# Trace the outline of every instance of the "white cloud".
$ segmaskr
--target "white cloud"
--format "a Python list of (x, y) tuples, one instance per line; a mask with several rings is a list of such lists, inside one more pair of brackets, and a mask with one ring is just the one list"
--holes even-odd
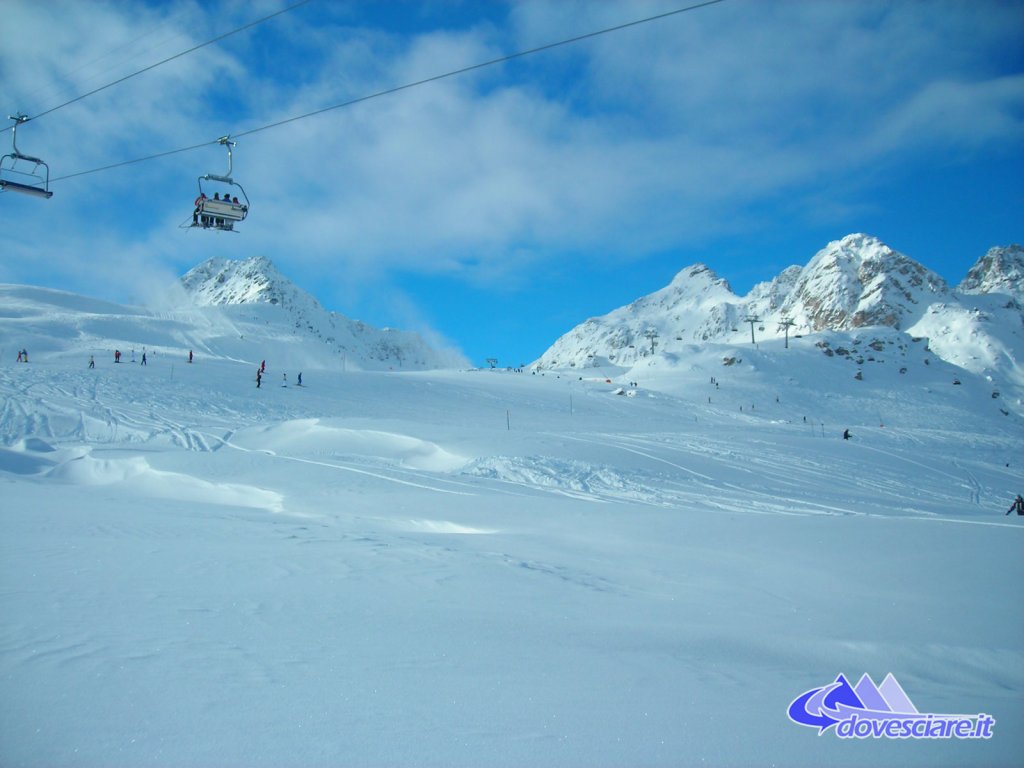
[[(216, 146), (62, 183), (47, 208), (28, 208), (9, 254), (8, 274), (26, 272), (42, 241), (55, 259), (54, 269), (82, 273), (75, 246), (89, 241), (90, 260), (124, 269), (138, 263), (186, 267), (209, 255), (250, 255), (257, 250), (308, 268), (319, 263), (327, 280), (379, 277), (400, 270), (448, 273), (467, 279), (508, 281), (542, 268), (543, 253), (568, 252), (576, 258), (624, 258), (700, 242), (735, 227), (752, 226), (747, 207), (788, 196), (790, 210), (849, 207), (841, 195), (824, 200), (822, 187), (855, 188), (863, 171), (926, 149), (1020, 142), (1023, 83), (999, 57), (1013, 57), (1022, 14), (1020, 5), (815, 2), (765, 3), (727, 2), (477, 72), (437, 82), (239, 138), (234, 172), (253, 200), (252, 215), (237, 238), (189, 237), (175, 227), (188, 216), (198, 174), (222, 171), (226, 157)], [(508, 19), (406, 37), (383, 28), (365, 28), (336, 9), (287, 14), (254, 34), (185, 57), (25, 126), (24, 146), (48, 157), (55, 176), (216, 139), (532, 46), (679, 6), (666, 2), (537, 2), (513, 3)], [(24, 31), (0, 52), (0, 80), (13, 85), (2, 101), (25, 111), (138, 68), (279, 7), (196, 4), (14, 3), (4, 10)]]

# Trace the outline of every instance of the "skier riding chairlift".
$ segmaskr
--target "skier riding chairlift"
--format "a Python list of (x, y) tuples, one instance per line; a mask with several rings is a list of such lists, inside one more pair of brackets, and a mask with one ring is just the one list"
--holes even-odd
[[(195, 198), (192, 222), (181, 224), (182, 229), (198, 227), (220, 231), (235, 231), (234, 225), (247, 217), (250, 204), (243, 187), (231, 177), (233, 164), (232, 149), (236, 143), (227, 135), (217, 141), (228, 148), (228, 167), (226, 175), (208, 174), (198, 177), (199, 195)], [(203, 184), (204, 181), (235, 186), (245, 202), (239, 202), (237, 194), (232, 194), (227, 190), (214, 192), (212, 200), (207, 194)]]

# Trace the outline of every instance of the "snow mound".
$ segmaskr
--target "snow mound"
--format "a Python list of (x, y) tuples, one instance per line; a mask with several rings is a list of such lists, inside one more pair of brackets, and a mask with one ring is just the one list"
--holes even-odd
[(140, 496), (214, 505), (256, 508), (274, 512), (284, 512), (283, 496), (276, 492), (241, 484), (212, 482), (181, 473), (169, 472), (153, 469), (144, 457), (136, 456), (120, 459), (98, 459), (86, 454), (54, 466), (45, 473), (47, 478), (56, 482), (78, 486), (101, 486), (125, 484)]
[(376, 460), (414, 469), (436, 472), (449, 472), (458, 470), (465, 466), (468, 460), (446, 450), (435, 443), (406, 435), (374, 430), (363, 430), (334, 426), (322, 419), (296, 419), (261, 428), (246, 430), (233, 437), (232, 444), (246, 449), (308, 457), (357, 458)]

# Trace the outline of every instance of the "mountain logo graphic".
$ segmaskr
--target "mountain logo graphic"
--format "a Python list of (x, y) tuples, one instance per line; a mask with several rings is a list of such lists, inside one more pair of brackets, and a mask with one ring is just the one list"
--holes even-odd
[(796, 724), (818, 728), (819, 736), (835, 726), (835, 734), (841, 738), (957, 738), (962, 739), (991, 738), (995, 719), (983, 713), (975, 715), (923, 713), (918, 710), (894, 676), (889, 672), (879, 686), (866, 672), (854, 687), (842, 673), (832, 683), (806, 692), (790, 703), (787, 713), (790, 720)]

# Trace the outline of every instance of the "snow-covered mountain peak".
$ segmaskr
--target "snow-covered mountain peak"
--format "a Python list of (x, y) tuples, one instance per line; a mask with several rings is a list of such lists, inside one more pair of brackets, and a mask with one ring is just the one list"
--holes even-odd
[(311, 305), (319, 306), (313, 297), (298, 288), (278, 271), (269, 258), (256, 256), (244, 260), (234, 261), (221, 258), (212, 258), (192, 269), (180, 281), (197, 306), (265, 303), (280, 306)]
[[(706, 345), (772, 342), (788, 346), (790, 335), (796, 339), (814, 336), (824, 350), (834, 341), (867, 338), (872, 353), (843, 357), (858, 363), (880, 363), (879, 348), (896, 347), (905, 358), (912, 345), (927, 339), (929, 353), (1008, 391), (1024, 391), (1024, 374), (1018, 361), (1024, 358), (1024, 322), (1018, 298), (1007, 300), (1006, 293), (1020, 297), (1024, 278), (1024, 250), (1017, 246), (993, 249), (974, 268), (965, 283), (976, 296), (952, 290), (940, 276), (871, 235), (856, 233), (835, 241), (818, 251), (804, 267), (790, 266), (772, 280), (759, 283), (743, 298), (733, 295), (727, 283), (702, 263), (681, 270), (665, 287), (599, 317), (592, 318), (563, 335), (534, 363), (537, 368), (591, 368), (611, 365), (628, 370), (640, 364), (645, 370), (673, 366), (699, 353)], [(736, 356), (727, 349), (722, 353), (726, 360)], [(864, 337), (863, 328), (876, 328)]]
[(783, 307), (783, 311), (801, 325), (815, 331), (828, 328), (842, 330), (876, 325), (903, 328), (908, 318), (918, 317), (925, 306), (948, 291), (948, 287), (941, 277), (912, 259), (894, 250), (875, 237), (858, 233), (830, 243), (815, 255), (806, 266)]
[(1002, 247), (993, 247), (972, 266), (958, 288), (961, 292), (973, 294), (986, 293), (1006, 293), (1024, 302), (1024, 247), (1017, 244)]
[(693, 293), (707, 293), (711, 291), (719, 291), (723, 290), (731, 294), (732, 290), (727, 280), (718, 276), (710, 267), (702, 263), (698, 263), (680, 270), (670, 283), (669, 287)]
[(280, 323), (296, 337), (322, 348), (322, 354), (354, 367), (377, 368), (438, 368), (457, 367), (466, 363), (460, 352), (433, 349), (418, 333), (387, 328), (379, 329), (323, 308), (316, 299), (286, 278), (267, 257), (256, 256), (244, 260), (210, 259), (187, 272), (180, 281), (194, 305), (230, 308), (236, 314), (264, 314), (275, 323)]

